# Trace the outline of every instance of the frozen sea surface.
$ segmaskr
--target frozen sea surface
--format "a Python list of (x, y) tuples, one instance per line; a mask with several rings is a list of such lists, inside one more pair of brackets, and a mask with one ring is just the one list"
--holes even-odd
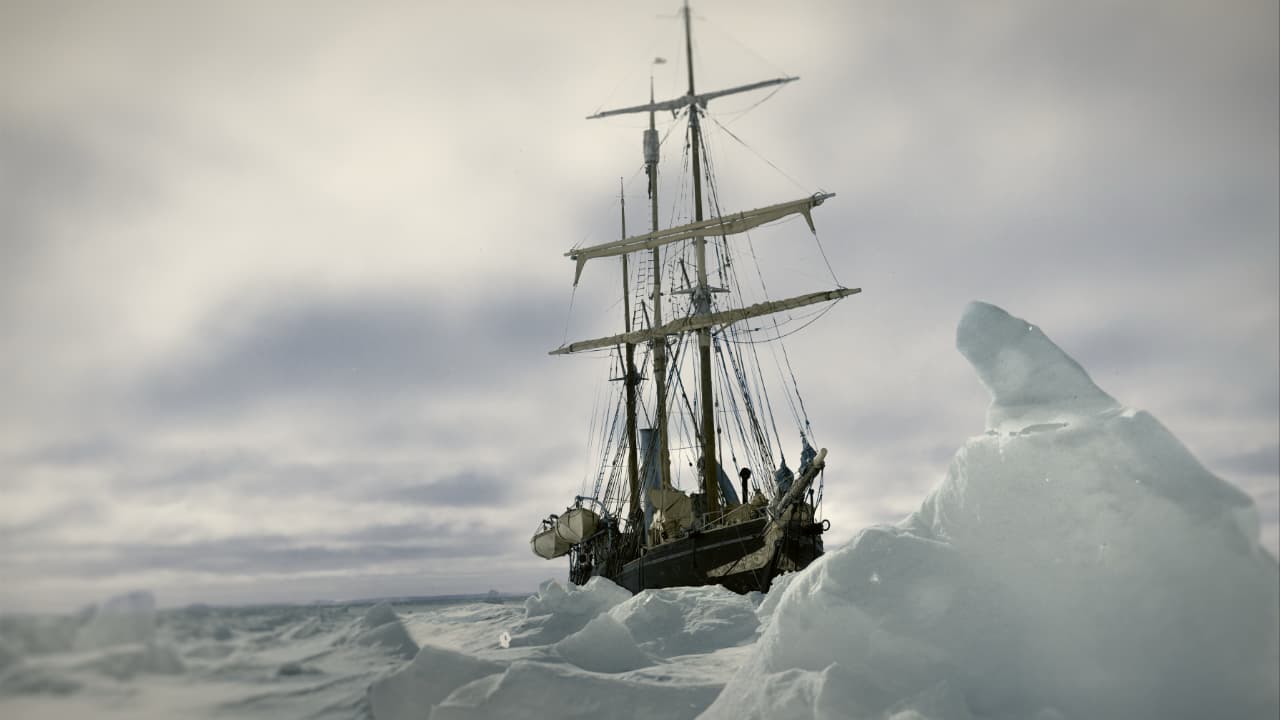
[(1155, 417), (1114, 400), (1038, 328), (995, 307), (975, 302), (963, 315), (956, 344), (992, 394), (984, 432), (962, 443), (945, 476), (914, 513), (896, 525), (869, 527), (801, 572), (781, 577), (767, 595), (739, 596), (717, 587), (676, 588), (631, 594), (598, 577), (581, 588), (548, 581), (530, 598), (504, 603), (396, 604), (161, 611), (146, 592), (123, 596), (76, 617), (0, 617), (0, 718), (349, 718), (459, 720), (538, 718), (760, 720), (1092, 720), (1142, 718), (1274, 718), (1280, 715), (1280, 566), (1258, 543), (1258, 512), (1249, 497), (1207, 471)]
[(367, 689), (377, 678), (407, 664), (426, 640), (460, 652), (475, 653), (484, 645), (498, 647), (498, 635), (525, 615), (520, 600), (500, 602), (414, 604), (223, 608), (197, 607), (156, 612), (149, 601), (130, 611), (99, 611), (91, 617), (8, 616), (0, 620), (0, 718), (368, 718)]
[[(758, 597), (742, 597), (719, 588), (674, 589), (635, 596), (599, 580), (585, 589), (548, 584), (530, 600), (229, 608), (198, 607), (156, 612), (149, 601), (132, 612), (97, 613), (96, 617), (11, 616), (0, 619), (0, 638), (6, 653), (0, 661), (0, 718), (303, 718), (532, 717), (532, 709), (570, 702), (561, 693), (571, 688), (577, 709), (566, 717), (694, 717), (714, 700), (755, 640)], [(118, 627), (104, 644), (89, 647), (83, 638), (101, 635), (106, 624)], [(500, 677), (482, 694), (456, 691)], [(650, 634), (636, 644), (630, 629)]]

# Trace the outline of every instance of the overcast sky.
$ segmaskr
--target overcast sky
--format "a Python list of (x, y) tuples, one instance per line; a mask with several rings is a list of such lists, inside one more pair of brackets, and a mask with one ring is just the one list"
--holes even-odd
[[(642, 203), (639, 118), (583, 121), (594, 110), (644, 101), (651, 66), (660, 96), (681, 94), (679, 2), (0, 2), (0, 603), (0, 609), (69, 609), (135, 587), (155, 590), (162, 605), (533, 589), (541, 578), (565, 576), (565, 563), (538, 561), (526, 544), (537, 520), (569, 503), (584, 476), (587, 424), (603, 365), (589, 358), (548, 358), (547, 349), (612, 329), (570, 300), (572, 265), (561, 256), (571, 244), (614, 239), (618, 177)], [(814, 215), (838, 279), (865, 292), (842, 303), (789, 347), (819, 441), (830, 449), (826, 504), (836, 544), (869, 523), (895, 521), (917, 506), (967, 437), (982, 433), (987, 394), (954, 346), (955, 324), (968, 300), (988, 300), (1040, 326), (1121, 402), (1153, 412), (1214, 472), (1250, 493), (1259, 504), (1265, 546), (1277, 552), (1280, 410), (1277, 7), (1276, 2), (1081, 2), (897, 0), (777, 3), (706, 0), (694, 8), (701, 89), (793, 73), (802, 77), (756, 108), (754, 98), (713, 103), (711, 112), (753, 150), (712, 132), (725, 206), (745, 209), (826, 189), (839, 195)]]

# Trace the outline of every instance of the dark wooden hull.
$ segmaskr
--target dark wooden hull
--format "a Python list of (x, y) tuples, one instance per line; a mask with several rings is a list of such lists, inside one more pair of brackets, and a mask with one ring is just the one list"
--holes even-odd
[(784, 572), (802, 569), (823, 553), (822, 526), (810, 523), (800, 523), (770, 530), (766, 519), (760, 518), (729, 526), (690, 534), (682, 538), (648, 549), (639, 556), (623, 564), (620, 572), (608, 576), (612, 581), (633, 592), (653, 588), (718, 584), (736, 592), (767, 591), (774, 577)]

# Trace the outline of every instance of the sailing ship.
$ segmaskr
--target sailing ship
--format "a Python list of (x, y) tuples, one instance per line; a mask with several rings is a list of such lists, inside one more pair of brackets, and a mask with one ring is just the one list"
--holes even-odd
[[(569, 580), (579, 584), (601, 575), (634, 592), (649, 588), (718, 584), (736, 592), (765, 591), (779, 574), (804, 568), (823, 553), (822, 535), (831, 525), (819, 515), (828, 450), (814, 449), (812, 429), (782, 339), (789, 324), (817, 319), (795, 316), (799, 309), (834, 302), (861, 291), (841, 285), (831, 272), (834, 287), (789, 298), (748, 303), (750, 274), (739, 271), (754, 259), (749, 231), (801, 216), (816, 240), (812, 211), (835, 194), (823, 192), (742, 212), (721, 212), (714, 176), (704, 155), (708, 103), (716, 99), (783, 85), (799, 79), (787, 76), (701, 93), (695, 87), (691, 16), (687, 1), (682, 8), (688, 88), (683, 97), (655, 102), (651, 77), (648, 103), (598, 112), (587, 119), (648, 113), (643, 148), (651, 226), (648, 233), (626, 236), (625, 194), (622, 199), (622, 239), (569, 250), (576, 288), (589, 261), (618, 256), (622, 265), (623, 333), (564, 345), (550, 353), (608, 352), (616, 366), (616, 391), (599, 424), (599, 460), (570, 507), (541, 521), (530, 542), (534, 554), (547, 559), (569, 557)], [(685, 129), (684, 162), (691, 174), (679, 185), (691, 190), (689, 222), (665, 228), (659, 226), (659, 162), (661, 145), (655, 115), (671, 111)], [(770, 391), (760, 356), (772, 353), (799, 435), (799, 464), (791, 470), (773, 412), (779, 390)], [(728, 462), (738, 469), (736, 487), (723, 466)]]

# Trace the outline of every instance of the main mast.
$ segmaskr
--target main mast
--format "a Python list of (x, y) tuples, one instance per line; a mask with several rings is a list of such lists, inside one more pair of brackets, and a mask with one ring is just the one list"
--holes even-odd
[[(711, 328), (705, 327), (698, 330), (702, 440), (702, 463), (703, 489), (707, 513), (716, 514), (720, 508), (715, 438), (713, 386), (711, 360)], [(691, 33), (691, 12), (687, 1), (683, 5), (688, 79), (690, 151), (695, 223), (703, 220), (700, 155), (700, 131), (698, 107), (695, 85)], [(695, 240), (695, 255), (698, 286), (693, 289), (692, 297), (695, 315), (709, 315), (711, 311), (711, 292), (707, 279), (705, 236), (697, 236)]]

